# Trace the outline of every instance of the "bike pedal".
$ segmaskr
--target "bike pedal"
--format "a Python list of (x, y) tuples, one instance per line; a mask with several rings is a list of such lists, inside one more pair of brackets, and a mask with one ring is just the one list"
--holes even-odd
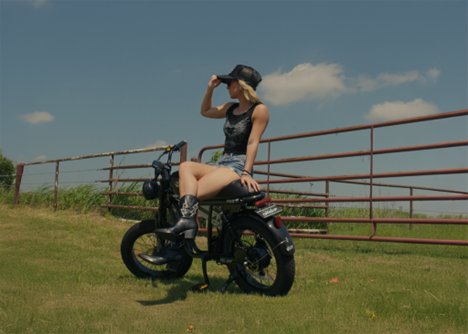
[(192, 291), (194, 292), (198, 292), (207, 291), (208, 287), (209, 289), (209, 284), (203, 283), (202, 284), (198, 284), (192, 287)]

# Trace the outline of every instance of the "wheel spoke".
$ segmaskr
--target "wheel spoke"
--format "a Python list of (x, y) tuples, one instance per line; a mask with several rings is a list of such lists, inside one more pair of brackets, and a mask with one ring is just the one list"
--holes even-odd
[(244, 268), (245, 277), (250, 284), (262, 289), (266, 289), (272, 286), (276, 280), (277, 274), (277, 268), (276, 261), (271, 246), (266, 242), (262, 236), (255, 231), (251, 230), (241, 230), (239, 234), (242, 244), (251, 253), (247, 257), (251, 259), (251, 263)]
[(157, 239), (155, 234), (146, 234), (137, 239), (134, 244), (133, 251), (135, 258), (135, 260), (138, 264), (143, 270), (152, 272), (153, 271), (164, 271), (165, 265), (155, 265), (148, 262), (142, 260), (138, 255), (142, 254), (153, 255), (157, 246)]
[(263, 281), (269, 281), (274, 280), (274, 277), (270, 275), (269, 277), (259, 275), (255, 274), (251, 274), (252, 277), (259, 279)]
[(166, 265), (155, 265), (140, 258), (141, 254), (152, 255), (156, 254), (161, 247), (157, 246), (164, 246), (165, 241), (157, 238), (154, 232), (155, 224), (155, 220), (147, 220), (136, 224), (127, 231), (122, 240), (121, 247), (121, 253), (122, 259), (127, 268), (136, 276), (142, 278), (152, 277), (157, 278), (172, 278), (181, 277), (189, 270), (192, 263), (192, 258), (187, 254), (183, 259), (178, 267), (174, 271), (168, 270)]

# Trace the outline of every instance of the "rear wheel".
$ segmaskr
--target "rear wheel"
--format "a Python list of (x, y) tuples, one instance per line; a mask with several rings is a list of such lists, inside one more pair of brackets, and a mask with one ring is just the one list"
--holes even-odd
[[(155, 228), (155, 220), (146, 220), (132, 226), (123, 237), (121, 245), (121, 255), (124, 263), (129, 270), (136, 276), (142, 278), (152, 277), (165, 279), (182, 277), (190, 269), (193, 259), (189, 255), (184, 253), (183, 261), (175, 269), (176, 271), (167, 270), (166, 265), (154, 265), (141, 259), (138, 255), (143, 254), (151, 255), (155, 254), (162, 248), (164, 240), (157, 238), (154, 232)], [(158, 249), (158, 241), (160, 246)]]
[(294, 257), (283, 255), (278, 247), (278, 243), (272, 233), (264, 223), (250, 217), (239, 217), (234, 220), (231, 225), (236, 235), (240, 238), (243, 248), (239, 246), (233, 238), (227, 233), (224, 248), (225, 254), (236, 258), (237, 262), (243, 262), (243, 265), (234, 264), (228, 266), (231, 273), (237, 270), (237, 277), (235, 280), (239, 287), (246, 293), (259, 293), (271, 296), (286, 295), (289, 291), (294, 281), (295, 271), (295, 264)]

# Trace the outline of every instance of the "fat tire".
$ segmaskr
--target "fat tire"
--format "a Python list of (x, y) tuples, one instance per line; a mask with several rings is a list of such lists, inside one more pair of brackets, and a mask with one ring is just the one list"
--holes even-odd
[[(231, 222), (231, 226), (234, 232), (239, 235), (245, 231), (251, 231), (261, 236), (267, 244), (276, 265), (276, 276), (272, 285), (264, 285), (254, 279), (245, 267), (240, 265), (228, 265), (230, 272), (237, 271), (237, 276), (235, 280), (238, 286), (246, 293), (257, 293), (270, 296), (283, 296), (287, 294), (291, 288), (294, 281), (295, 273), (295, 263), (294, 256), (289, 256), (282, 254), (280, 248), (276, 247), (278, 243), (272, 233), (266, 225), (258, 220), (251, 217), (242, 216), (236, 218)], [(228, 256), (234, 256), (233, 251), (236, 247), (232, 236), (227, 233), (224, 245), (224, 253)]]
[[(153, 265), (145, 261), (138, 257), (138, 253), (152, 254), (156, 245), (156, 240), (153, 241), (153, 235), (155, 240), (156, 238), (154, 233), (155, 227), (155, 220), (145, 220), (133, 225), (125, 234), (121, 243), (121, 253), (122, 259), (129, 271), (139, 278), (150, 278), (150, 277), (162, 279), (180, 278), (185, 275), (190, 268), (193, 260), (194, 259), (187, 254), (186, 253), (177, 271), (173, 271), (165, 270), (166, 265), (159, 266)], [(143, 247), (138, 241), (142, 241), (147, 239)]]

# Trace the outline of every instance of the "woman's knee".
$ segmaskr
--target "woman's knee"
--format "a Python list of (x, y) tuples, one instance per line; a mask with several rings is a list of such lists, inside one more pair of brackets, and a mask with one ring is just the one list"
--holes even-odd
[(191, 172), (193, 169), (193, 164), (197, 164), (196, 163), (189, 161), (184, 161), (186, 162), (182, 162), (179, 166), (179, 174), (191, 173)]
[(181, 163), (179, 167), (179, 175), (191, 175), (196, 177), (197, 179), (201, 177), (212, 170), (212, 166), (210, 166), (196, 162), (188, 161), (184, 161), (186, 162)]
[(215, 167), (195, 162), (186, 161), (186, 162), (181, 163), (179, 167), (179, 177), (193, 176), (197, 179), (199, 179), (205, 175), (215, 169), (213, 168)]

